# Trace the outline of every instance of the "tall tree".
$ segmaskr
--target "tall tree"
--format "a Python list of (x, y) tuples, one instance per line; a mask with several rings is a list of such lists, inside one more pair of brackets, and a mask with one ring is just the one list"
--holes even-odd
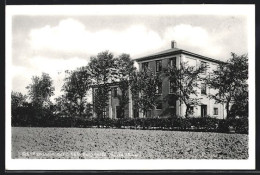
[(22, 94), (21, 92), (16, 92), (12, 91), (11, 94), (11, 107), (13, 108), (17, 108), (23, 106), (24, 103), (26, 102), (27, 96)]
[(122, 54), (117, 58), (115, 59), (116, 71), (116, 73), (114, 73), (114, 76), (116, 80), (113, 80), (118, 82), (118, 86), (121, 91), (121, 94), (118, 95), (119, 102), (119, 106), (120, 112), (119, 111), (120, 118), (122, 118), (124, 117), (124, 113), (126, 106), (129, 102), (129, 97), (128, 93), (130, 82), (131, 79), (136, 69), (134, 66), (134, 62), (133, 61), (128, 54)]
[(79, 115), (80, 118), (84, 112), (86, 105), (86, 97), (92, 83), (91, 74), (88, 66), (84, 66), (86, 67), (81, 67), (75, 70), (71, 71), (67, 71), (66, 70), (67, 76), (64, 81), (66, 82), (64, 84), (61, 90), (65, 92), (64, 97), (67, 101), (66, 104), (70, 104), (71, 106), (66, 108), (70, 114)]
[(136, 109), (140, 109), (144, 114), (144, 116), (146, 116), (148, 111), (151, 110), (155, 109), (159, 102), (157, 90), (158, 85), (160, 84), (161, 80), (159, 76), (153, 72), (149, 70), (146, 71), (136, 72), (131, 80), (131, 91), (133, 95), (134, 102), (134, 106)]
[(32, 77), (32, 83), (30, 84), (26, 87), (28, 90), (28, 96), (31, 100), (33, 105), (36, 107), (36, 106), (40, 108), (45, 107), (49, 107), (51, 103), (50, 98), (50, 97), (54, 95), (54, 91), (55, 89), (53, 85), (53, 82), (50, 76), (46, 73), (42, 73), (41, 77), (35, 76)]
[(93, 84), (95, 86), (95, 90), (94, 94), (95, 102), (93, 108), (98, 117), (101, 118), (103, 117), (102, 114), (107, 105), (107, 103), (109, 98), (108, 96), (110, 89), (109, 83), (112, 83), (114, 80), (114, 74), (116, 74), (116, 70), (115, 61), (114, 55), (108, 51), (105, 51), (100, 53), (96, 56), (90, 58), (89, 68), (92, 76)]
[(170, 66), (170, 65), (166, 68), (164, 72), (165, 74), (163, 75), (167, 76), (171, 84), (171, 86), (175, 88), (173, 92), (171, 93), (179, 100), (186, 105), (185, 117), (187, 117), (190, 112), (192, 106), (197, 106), (200, 102), (200, 98), (197, 98), (198, 94), (197, 90), (199, 86), (199, 82), (203, 80), (202, 79), (200, 75), (204, 72), (207, 66), (205, 65), (201, 65), (197, 67), (188, 65), (188, 62), (182, 62), (181, 61), (179, 69), (175, 66)]
[(106, 117), (102, 114), (106, 111), (106, 108), (108, 104), (109, 97), (108, 96), (110, 90), (110, 86), (107, 84), (100, 84), (94, 88), (94, 93), (93, 91), (94, 99), (93, 108), (95, 113), (96, 113), (98, 118), (103, 118)]
[(16, 92), (12, 91), (11, 94), (11, 114), (13, 118), (16, 118), (19, 113), (20, 110), (18, 110), (27, 104), (25, 104), (26, 102), (27, 96), (22, 94), (21, 92)]
[[(215, 103), (220, 103), (225, 104), (226, 108), (227, 118), (231, 117), (230, 116), (230, 109), (232, 105), (236, 103), (241, 105), (246, 104), (244, 105), (245, 107), (248, 103), (248, 82), (247, 84), (248, 76), (248, 55), (246, 54), (239, 56), (234, 53), (231, 53), (231, 58), (226, 62), (228, 63), (219, 64), (216, 70), (209, 74), (206, 81), (210, 88), (216, 89), (218, 91), (214, 94), (209, 94), (209, 97), (215, 100), (217, 102)], [(240, 97), (243, 96), (243, 98)]]

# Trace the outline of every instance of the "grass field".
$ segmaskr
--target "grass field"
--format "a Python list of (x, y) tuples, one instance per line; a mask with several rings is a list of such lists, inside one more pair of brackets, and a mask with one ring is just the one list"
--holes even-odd
[(236, 134), (209, 133), (193, 132), (163, 131), (140, 130), (118, 129), (105, 129), (83, 128), (34, 128), (12, 127), (12, 158), (25, 158), (48, 159), (90, 159), (94, 158), (109, 159), (248, 159), (248, 135)]

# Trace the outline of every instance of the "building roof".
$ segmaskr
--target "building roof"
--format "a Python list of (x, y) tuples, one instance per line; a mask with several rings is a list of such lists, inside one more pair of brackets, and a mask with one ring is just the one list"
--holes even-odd
[(170, 56), (178, 54), (184, 54), (192, 56), (197, 57), (204, 60), (213, 62), (218, 63), (225, 63), (222, 61), (214, 59), (204, 56), (197, 54), (184, 50), (177, 48), (173, 48), (171, 49), (170, 49), (159, 52), (146, 56), (134, 59), (134, 60), (138, 62), (143, 61), (155, 59), (167, 56)]

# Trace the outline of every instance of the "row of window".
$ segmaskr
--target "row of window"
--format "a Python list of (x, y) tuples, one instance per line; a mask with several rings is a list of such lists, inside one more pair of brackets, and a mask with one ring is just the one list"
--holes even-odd
[[(172, 94), (177, 90), (173, 83), (173, 82), (170, 81), (169, 84), (169, 94)], [(201, 83), (201, 94), (207, 95), (205, 94), (207, 94), (207, 90), (206, 85), (205, 83)], [(158, 86), (156, 88), (156, 93), (158, 94), (162, 94), (162, 82), (159, 82)]]
[[(169, 94), (173, 94), (176, 90), (176, 89), (173, 83), (170, 80), (169, 85)], [(156, 93), (158, 94), (162, 94), (162, 82), (159, 82), (158, 86), (156, 86)], [(202, 94), (206, 95), (207, 93), (206, 88), (207, 90), (206, 85), (205, 83), (201, 83), (201, 94)], [(112, 97), (116, 98), (118, 95), (118, 89), (119, 88), (115, 87), (113, 88), (112, 89)]]
[[(156, 60), (156, 72), (161, 72), (162, 70), (162, 60)], [(171, 66), (176, 66), (176, 57), (172, 57), (174, 58), (169, 58), (169, 60), (168, 65)], [(149, 66), (149, 62), (145, 62), (143, 63), (142, 64), (142, 70), (145, 71), (147, 70)], [(203, 61), (201, 61), (201, 65), (202, 67), (206, 67), (207, 65), (207, 63)], [(205, 70), (201, 73), (205, 75), (206, 73), (206, 69), (203, 69)]]
[[(218, 109), (219, 108), (215, 107), (213, 109), (213, 115), (218, 115), (219, 113)], [(102, 114), (102, 115), (104, 119), (107, 115), (106, 107), (105, 109), (104, 107)], [(157, 106), (156, 105), (156, 109), (162, 109), (162, 102), (159, 102)], [(193, 114), (194, 114), (194, 109), (193, 105), (190, 109), (190, 113)], [(133, 112), (135, 113), (138, 111)], [(177, 104), (175, 102), (175, 104), (175, 105)], [(170, 106), (170, 104), (168, 105)], [(170, 107), (174, 107), (172, 106)], [(172, 104), (173, 105), (174, 105), (174, 104)]]
[[(162, 70), (162, 60), (157, 60), (156, 63), (156, 72), (161, 72)], [(174, 58), (170, 58), (168, 64), (170, 66), (176, 66), (176, 57), (172, 57)], [(143, 63), (142, 64), (142, 70), (145, 71), (147, 70), (149, 66), (149, 62), (145, 62)]]
[[(218, 115), (219, 113), (218, 109), (219, 108), (215, 107), (213, 109), (213, 115)], [(162, 102), (161, 101), (157, 104), (156, 109), (160, 110), (161, 108), (162, 110)], [(176, 103), (172, 104), (171, 105), (169, 101), (168, 103), (170, 108), (171, 107), (176, 107)], [(190, 109), (190, 113), (193, 114), (194, 114), (194, 109), (193, 105)]]
[[(219, 108), (215, 107), (213, 109), (213, 115), (218, 115), (219, 111), (218, 113), (218, 109)], [(194, 106), (190, 107), (190, 113), (193, 114), (194, 114), (194, 107), (192, 107)], [(208, 105), (203, 105), (206, 106)], [(205, 110), (205, 112), (206, 112), (206, 111)]]

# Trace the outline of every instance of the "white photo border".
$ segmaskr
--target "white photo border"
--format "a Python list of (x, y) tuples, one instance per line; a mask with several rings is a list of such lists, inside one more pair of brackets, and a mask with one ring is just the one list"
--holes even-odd
[[(6, 114), (5, 118), (6, 138), (6, 158), (6, 170), (203, 170), (215, 170), (219, 169), (224, 170), (251, 170), (255, 169), (255, 83), (255, 5), (72, 5), (26, 5), (20, 6), (12, 5), (10, 6), (6, 6), (6, 75), (5, 79), (6, 89)], [(134, 160), (100, 159), (75, 160), (55, 159), (57, 160), (47, 159), (11, 159), (11, 83), (12, 81), (11, 76), (12, 44), (11, 46), (12, 36), (12, 17), (15, 15), (29, 15), (33, 16), (44, 15), (89, 15), (93, 14), (98, 15), (130, 15), (134, 12), (135, 14), (146, 15), (157, 15), (179, 14), (218, 15), (245, 15), (248, 19), (248, 39), (249, 75), (249, 146), (249, 158), (246, 160), (178, 160)]]

